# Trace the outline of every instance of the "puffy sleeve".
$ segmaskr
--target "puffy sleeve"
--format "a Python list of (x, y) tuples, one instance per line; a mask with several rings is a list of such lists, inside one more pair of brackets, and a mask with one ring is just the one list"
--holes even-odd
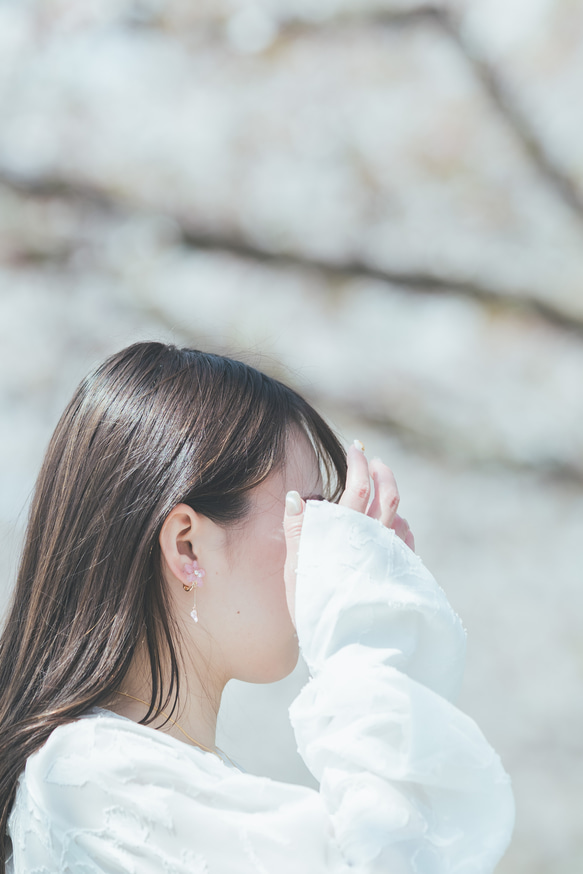
[(289, 709), (300, 753), (320, 784), (319, 791), (244, 773), (228, 767), (214, 755), (186, 745), (169, 736), (113, 715), (84, 718), (55, 730), (43, 748), (29, 758), (8, 825), (13, 851), (8, 874), (119, 874), (379, 874), (489, 874), (507, 845), (513, 824), (513, 801), (509, 781), (497, 756), (474, 723), (452, 705), (462, 676), (465, 638), (461, 624), (423, 563), (389, 530), (358, 513), (323, 502), (308, 502), (300, 546), (296, 601), (298, 640), (312, 676)]
[(320, 783), (320, 792), (332, 822), (335, 839), (350, 868), (363, 874), (430, 874), (491, 872), (509, 843), (514, 821), (514, 803), (510, 783), (498, 757), (473, 720), (453, 706), (462, 678), (465, 654), (465, 631), (442, 591), (421, 561), (391, 530), (353, 510), (321, 502), (308, 502), (300, 547), (296, 601), (296, 623), (301, 650), (312, 677), (289, 709), (301, 756)]

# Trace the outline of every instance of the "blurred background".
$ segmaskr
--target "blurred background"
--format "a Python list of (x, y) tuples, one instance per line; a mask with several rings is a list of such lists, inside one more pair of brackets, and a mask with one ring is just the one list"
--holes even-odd
[[(518, 809), (515, 838), (499, 874), (574, 874), (583, 870), (583, 725), (580, 549), (583, 529), (583, 108), (583, 0), (458, 0), (429, 4), (406, 0), (43, 0), (0, 0), (0, 560), (2, 604), (10, 594), (30, 493), (48, 438), (72, 390), (91, 366), (134, 340), (155, 338), (235, 355), (293, 384), (321, 409), (347, 443), (357, 437), (394, 467), (419, 552), (445, 589), (469, 630), (468, 666), (461, 706), (476, 719), (513, 776)], [(218, 743), (248, 770), (315, 785), (298, 757), (286, 710), (307, 676), (301, 663), (290, 678), (271, 686), (228, 685)]]

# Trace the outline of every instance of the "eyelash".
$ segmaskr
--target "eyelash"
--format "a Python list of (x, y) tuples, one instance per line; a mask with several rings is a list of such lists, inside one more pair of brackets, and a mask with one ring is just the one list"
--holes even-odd
[(311, 500), (323, 501), (325, 500), (324, 496), (323, 496), (319, 494), (315, 495), (311, 495), (307, 497), (302, 497), (302, 500), (306, 501)]

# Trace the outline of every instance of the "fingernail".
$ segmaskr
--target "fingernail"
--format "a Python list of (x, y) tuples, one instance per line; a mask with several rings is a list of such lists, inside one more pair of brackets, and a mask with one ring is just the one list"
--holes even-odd
[(287, 492), (285, 504), (286, 514), (290, 516), (298, 515), (302, 513), (302, 502), (301, 497), (298, 492), (294, 490)]
[(356, 439), (353, 441), (353, 445), (358, 449), (364, 453), (365, 449), (364, 445), (360, 440)]

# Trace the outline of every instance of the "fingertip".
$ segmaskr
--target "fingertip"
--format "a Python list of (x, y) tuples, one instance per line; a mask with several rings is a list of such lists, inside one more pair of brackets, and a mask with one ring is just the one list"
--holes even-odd
[(285, 511), (287, 516), (298, 516), (302, 514), (304, 508), (302, 499), (299, 493), (293, 489), (286, 493), (285, 506)]
[(347, 457), (347, 463), (353, 462), (360, 457), (364, 457), (364, 454), (353, 442), (348, 448), (346, 453)]
[(347, 451), (347, 455), (352, 456), (353, 459), (359, 458), (359, 457), (366, 460), (365, 446), (360, 440), (356, 439), (349, 446)]

